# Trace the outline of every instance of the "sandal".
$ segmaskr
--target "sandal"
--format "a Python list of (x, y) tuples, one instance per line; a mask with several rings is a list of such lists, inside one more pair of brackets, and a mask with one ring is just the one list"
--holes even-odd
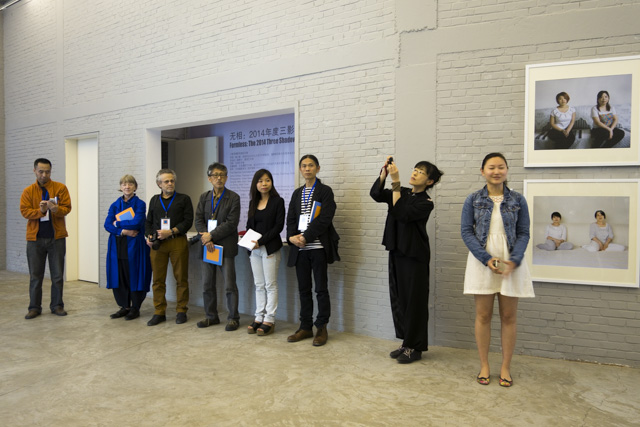
[(482, 377), (478, 376), (481, 374), (478, 374), (477, 378), (477, 382), (482, 385), (489, 385), (490, 383), (490, 377)]
[(503, 387), (511, 387), (513, 384), (513, 378), (512, 380), (508, 380), (504, 378), (500, 377), (499, 378), (499, 385)]
[(275, 329), (275, 324), (269, 325), (265, 323), (263, 323), (257, 330), (257, 335), (260, 336), (265, 336), (273, 333)]
[(262, 326), (262, 324), (254, 321), (251, 325), (248, 326), (248, 331), (247, 329), (248, 334), (256, 334), (257, 330)]

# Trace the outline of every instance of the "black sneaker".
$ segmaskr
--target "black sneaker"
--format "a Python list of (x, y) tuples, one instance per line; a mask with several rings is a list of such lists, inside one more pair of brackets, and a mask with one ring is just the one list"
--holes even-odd
[(422, 352), (420, 351), (409, 348), (405, 348), (403, 353), (398, 356), (397, 359), (398, 363), (405, 364), (411, 363), (415, 361), (420, 360)]
[(393, 359), (397, 359), (405, 350), (406, 349), (402, 346), (400, 346), (400, 347), (393, 351), (389, 353), (389, 356)]

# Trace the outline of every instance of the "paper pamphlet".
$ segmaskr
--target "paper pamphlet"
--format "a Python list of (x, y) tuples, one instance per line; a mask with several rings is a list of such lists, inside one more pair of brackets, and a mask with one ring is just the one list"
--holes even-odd
[(253, 249), (255, 245), (252, 241), (258, 241), (262, 236), (261, 234), (251, 229), (248, 229), (245, 234), (238, 243), (238, 245), (243, 247), (249, 250), (253, 250)]

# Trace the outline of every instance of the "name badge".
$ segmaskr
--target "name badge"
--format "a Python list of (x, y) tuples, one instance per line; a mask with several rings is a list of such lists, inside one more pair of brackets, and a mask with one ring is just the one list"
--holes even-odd
[(45, 215), (45, 216), (40, 218), (40, 222), (45, 222), (50, 220), (49, 214), (49, 210), (48, 209)]
[(300, 215), (298, 227), (299, 232), (300, 231), (306, 231), (309, 221), (309, 215)]
[(209, 219), (208, 222), (208, 232), (210, 233), (214, 230), (216, 229), (217, 225), (217, 220)]
[(161, 230), (169, 230), (171, 229), (170, 222), (170, 218), (164, 218), (162, 219), (161, 220)]

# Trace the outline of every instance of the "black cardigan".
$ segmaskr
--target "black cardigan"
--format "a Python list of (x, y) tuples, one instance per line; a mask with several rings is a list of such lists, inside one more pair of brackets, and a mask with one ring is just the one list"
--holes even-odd
[(387, 215), (382, 243), (388, 251), (397, 251), (406, 256), (415, 258), (421, 262), (429, 263), (430, 255), (430, 249), (426, 226), (427, 221), (434, 207), (434, 203), (426, 192), (415, 193), (409, 188), (401, 187), (401, 196), (394, 206), (392, 200), (392, 191), (384, 188), (384, 181), (382, 185), (378, 176), (370, 191), (370, 196), (377, 202), (388, 204)]
[[(309, 224), (307, 229), (302, 233), (308, 243), (319, 239), (327, 255), (327, 263), (330, 264), (340, 260), (338, 252), (338, 246), (339, 236), (331, 222), (335, 214), (336, 206), (332, 189), (328, 186), (321, 183), (318, 178), (312, 197), (312, 201), (317, 201), (321, 203), (320, 214)], [(300, 234), (298, 228), (299, 218), (301, 214), (301, 201), (303, 185), (294, 191), (292, 195), (287, 214), (287, 240), (296, 235)], [(288, 261), (288, 266), (291, 267), (295, 266), (299, 248), (290, 242), (290, 249)]]
[[(264, 246), (269, 255), (279, 250), (283, 245), (280, 233), (284, 229), (285, 215), (284, 200), (279, 196), (275, 198), (270, 197), (264, 210), (260, 211), (266, 215), (266, 221), (265, 223), (268, 229), (266, 232), (262, 233), (262, 237), (258, 241), (259, 246)], [(247, 219), (246, 228), (247, 230), (251, 228), (255, 231), (259, 231), (255, 229), (255, 217), (252, 216)]]

